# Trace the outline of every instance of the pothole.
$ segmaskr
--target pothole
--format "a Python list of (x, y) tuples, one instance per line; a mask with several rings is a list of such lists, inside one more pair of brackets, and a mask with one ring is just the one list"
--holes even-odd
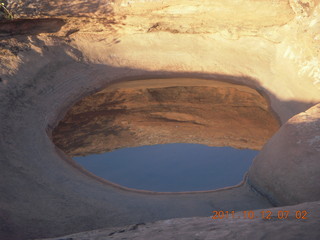
[(242, 181), (244, 176), (258, 151), (245, 149), (241, 150), (228, 147), (210, 147), (198, 144), (176, 144), (165, 144), (119, 149), (108, 153), (90, 155), (83, 157), (76, 157), (73, 159), (86, 169), (96, 175), (114, 183), (130, 188), (144, 190), (160, 192), (207, 191), (237, 185)]
[[(156, 191), (186, 191), (209, 190), (234, 185), (240, 182), (252, 159), (256, 152), (247, 150), (247, 156), (240, 157), (246, 151), (238, 149), (259, 150), (278, 128), (279, 124), (272, 112), (266, 99), (257, 91), (249, 87), (213, 80), (189, 79), (149, 79), (124, 82), (111, 85), (104, 89), (90, 96), (83, 98), (71, 108), (53, 132), (53, 140), (55, 144), (71, 157), (109, 152), (105, 158), (112, 159), (124, 153), (119, 160), (113, 161), (114, 166), (103, 163), (108, 167), (96, 166), (98, 172), (90, 168), (97, 164), (93, 159), (88, 161), (78, 160), (90, 171), (113, 182), (132, 188)], [(112, 178), (113, 174), (118, 174), (126, 176), (126, 182), (134, 182), (128, 177), (134, 177), (135, 172), (134, 167), (138, 169), (148, 165), (153, 168), (153, 174), (149, 173), (149, 183), (152, 178), (162, 179), (166, 176), (154, 177), (161, 172), (167, 174), (174, 169), (174, 165), (164, 166), (175, 160), (179, 161), (178, 165), (186, 167), (193, 164), (195, 173), (202, 175), (208, 174), (212, 179), (203, 180), (212, 185), (203, 186), (191, 186), (197, 182), (188, 180), (193, 172), (180, 174), (185, 176), (184, 185), (175, 188), (163, 187), (161, 181), (154, 184), (156, 188), (143, 185), (128, 184), (117, 177)], [(180, 151), (181, 157), (174, 159), (167, 154), (167, 163), (163, 160), (142, 162), (146, 156), (142, 156), (140, 150), (153, 149), (157, 148), (161, 152), (169, 153), (168, 149), (173, 146), (185, 146)], [(212, 173), (204, 173), (208, 168), (203, 165), (201, 169), (195, 170), (200, 155), (211, 150)], [(217, 170), (222, 178), (215, 178), (215, 167), (219, 161), (222, 166), (230, 165), (224, 170)], [(144, 146), (136, 152), (123, 148)], [(194, 158), (187, 159), (188, 152), (194, 148)], [(230, 153), (245, 160), (227, 157)], [(235, 168), (243, 169), (237, 173), (231, 173)], [(178, 173), (170, 173), (177, 178), (171, 182), (177, 182)], [(117, 170), (112, 168), (117, 165), (122, 167)], [(213, 153), (213, 147), (229, 147), (229, 148), (216, 148)], [(218, 153), (223, 149), (226, 155)], [(169, 143), (180, 143), (180, 145), (173, 145)], [(158, 163), (164, 165), (156, 167)], [(150, 154), (147, 158), (153, 158)], [(236, 165), (242, 163), (242, 167)], [(144, 178), (142, 182), (148, 179)]]

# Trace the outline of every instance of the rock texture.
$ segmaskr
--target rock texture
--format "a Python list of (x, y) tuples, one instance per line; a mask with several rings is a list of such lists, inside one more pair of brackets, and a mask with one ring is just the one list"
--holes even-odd
[(278, 123), (269, 108), (266, 100), (256, 91), (247, 87), (223, 82), (195, 79), (156, 79), (152, 80), (133, 81), (112, 85), (105, 89), (83, 99), (71, 108), (53, 132), (53, 142), (66, 153), (72, 156), (104, 152), (113, 150), (118, 148), (180, 142), (204, 144), (212, 146), (229, 146), (240, 148), (260, 149), (264, 144), (275, 132), (278, 128)]
[(256, 158), (249, 172), (249, 182), (253, 185), (261, 192), (266, 195), (277, 205), (283, 205), (294, 204), (307, 201), (320, 199), (320, 182), (316, 179), (320, 179), (320, 103), (308, 110), (297, 115), (292, 118), (285, 124), (281, 128), (271, 139)]
[(65, 23), (64, 19), (54, 18), (47, 19), (43, 18), (45, 19), (18, 19), (2, 21), (0, 27), (0, 36), (24, 35), (25, 34), (32, 35), (36, 35), (42, 33), (54, 33), (60, 30), (61, 28)]
[[(295, 189), (277, 170), (269, 188), (260, 181), (271, 177), (272, 173), (271, 166), (261, 171), (262, 161), (283, 165), (280, 161), (286, 158), (284, 151), (280, 151), (277, 146), (265, 148), (270, 155), (274, 151), (280, 154), (277, 162), (270, 161), (266, 153), (264, 158), (259, 157), (253, 168), (260, 172), (260, 176), (254, 175), (254, 170), (250, 171), (249, 181), (228, 189), (194, 193), (152, 193), (123, 188), (102, 180), (82, 169), (55, 146), (50, 138), (52, 131), (72, 106), (83, 98), (114, 84), (128, 80), (173, 79), (217, 80), (246, 86), (259, 91), (270, 103), (271, 108), (284, 124), (295, 115), (320, 102), (319, 42), (320, 10), (319, 0), (310, 1), (262, 0), (219, 1), (173, 0), (132, 1), (124, 0), (106, 1), (98, 0), (16, 1), (10, 0), (8, 5), (17, 17), (59, 19), (35, 22), (28, 20), (20, 21), (19, 26), (13, 24), (2, 25), (0, 32), (0, 223), (0, 240), (10, 240), (52, 237), (105, 227), (112, 227), (182, 217), (208, 216), (213, 209), (236, 210), (271, 208), (268, 198), (280, 203), (306, 202), (306, 206), (313, 206), (309, 201), (319, 200), (316, 190), (314, 195), (302, 187), (300, 182)], [(289, 147), (287, 177), (293, 180), (294, 172), (309, 174), (299, 178), (314, 187), (319, 167), (314, 160), (318, 153), (317, 138), (311, 138), (307, 119), (302, 129), (297, 129), (295, 124), (284, 125), (277, 138), (283, 138), (282, 146)], [(268, 235), (273, 226), (286, 232), (295, 232), (300, 239), (305, 237), (295, 228), (297, 223), (290, 221), (270, 226), (259, 220), (256, 227), (262, 230), (260, 239), (275, 237)], [(310, 170), (290, 149), (302, 150), (304, 144), (306, 151), (302, 151), (314, 168)], [(297, 139), (286, 132), (286, 128), (291, 129), (303, 140), (311, 142), (298, 144), (291, 139)], [(188, 116), (169, 113), (165, 117), (185, 120)], [(308, 230), (315, 225), (313, 220), (300, 225)], [(291, 190), (289, 200), (285, 196), (286, 187)], [(242, 226), (249, 229), (251, 222), (244, 222)], [(304, 238), (309, 239), (317, 235), (308, 235)]]
[[(234, 219), (212, 219), (208, 217), (204, 218), (188, 218), (172, 219), (150, 223), (140, 223), (120, 228), (108, 228), (75, 234), (57, 238), (43, 239), (44, 240), (60, 240), (64, 239), (81, 240), (121, 239), (134, 239), (139, 240), (144, 239), (163, 240), (161, 239), (172, 240), (180, 239), (187, 240), (193, 240), (197, 239), (206, 240), (218, 240), (222, 239), (226, 240), (239, 239), (272, 239), (279, 240), (288, 239), (292, 240), (311, 239), (320, 239), (320, 230), (319, 226), (320, 218), (320, 202), (313, 202), (315, 203), (301, 204), (289, 207), (273, 208), (264, 211), (271, 211), (270, 219), (262, 219), (261, 210), (254, 211), (254, 215), (258, 218), (250, 219), (244, 219), (244, 212), (239, 212), (234, 215)], [(297, 211), (307, 211), (307, 219), (297, 219), (295, 215)], [(278, 211), (282, 217), (281, 211), (288, 211), (288, 218), (279, 220)]]

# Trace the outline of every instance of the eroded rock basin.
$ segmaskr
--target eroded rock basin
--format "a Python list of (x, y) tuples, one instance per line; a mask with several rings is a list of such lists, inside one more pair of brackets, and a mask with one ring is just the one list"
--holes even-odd
[[(319, 46), (320, 8), (318, 0), (288, 1), (251, 0), (239, 1), (196, 1), (190, 0), (137, 1), (117, 0), (108, 2), (95, 0), (89, 1), (79, 0), (35, 1), (8, 1), (16, 17), (37, 18), (57, 18), (62, 20), (30, 20), (31, 25), (13, 24), (3, 25), (0, 43), (0, 192), (0, 239), (11, 240), (50, 237), (107, 227), (121, 227), (109, 231), (103, 238), (132, 237), (152, 239), (163, 238), (159, 230), (171, 228), (166, 239), (189, 236), (196, 238), (215, 237), (225, 239), (229, 236), (248, 238), (254, 235), (256, 239), (319, 239), (319, 206), (320, 194), (319, 149), (320, 141)], [(281, 128), (262, 149), (249, 172), (247, 181), (236, 187), (207, 192), (171, 194), (134, 191), (105, 181), (85, 171), (54, 145), (50, 138), (52, 129), (72, 105), (80, 98), (101, 90), (121, 80), (156, 79), (162, 78), (189, 78), (228, 81), (257, 89), (267, 96), (271, 106), (281, 120)], [(246, 130), (236, 137), (230, 130), (227, 139), (214, 140), (202, 129), (209, 127), (218, 133), (205, 111), (211, 107), (218, 112), (219, 108), (206, 103), (200, 104), (181, 98), (177, 107), (170, 91), (165, 87), (154, 89), (150, 92), (142, 88), (136, 90), (129, 86), (127, 91), (112, 91), (105, 94), (110, 102), (118, 98), (125, 101), (118, 103), (119, 109), (107, 108), (109, 114), (117, 112), (118, 117), (98, 125), (111, 134), (87, 137), (105, 141), (100, 145), (94, 146), (85, 141), (86, 133), (75, 128), (77, 135), (71, 136), (72, 127), (67, 121), (62, 129), (71, 141), (78, 137), (79, 142), (65, 142), (59, 137), (60, 145), (70, 155), (79, 155), (93, 151), (109, 150), (107, 145), (111, 143), (112, 148), (160, 142), (159, 134), (186, 141), (194, 141), (189, 135), (194, 135), (204, 143), (207, 136), (211, 144), (222, 145), (228, 142), (242, 148), (246, 144), (260, 149), (263, 143)], [(263, 219), (227, 221), (216, 224), (203, 219), (180, 219), (184, 217), (209, 216), (214, 209), (227, 210), (269, 209), (274, 204), (282, 206), (280, 210), (307, 210), (313, 213), (304, 223), (291, 219), (267, 222)], [(244, 91), (249, 97), (240, 112), (241, 120), (255, 126), (258, 133), (259, 125), (252, 117), (242, 118), (257, 106), (263, 114), (266, 104), (254, 104), (255, 95)], [(174, 86), (183, 96), (191, 89), (200, 100), (208, 85)], [(225, 108), (230, 110), (228, 114), (219, 111), (221, 118), (217, 123), (226, 130), (229, 126), (223, 120), (225, 116), (232, 117), (232, 107), (241, 109), (232, 101)], [(226, 88), (215, 87), (218, 99), (228, 99)], [(132, 109), (129, 103), (138, 91), (144, 96)], [(93, 125), (78, 119), (68, 119), (82, 124), (83, 129), (94, 129)], [(181, 218), (176, 220), (166, 220), (155, 225), (150, 233), (148, 221)], [(144, 99), (158, 107), (158, 112), (145, 107)], [(136, 235), (142, 222), (146, 223), (143, 235)], [(134, 126), (129, 126), (121, 111), (127, 113)], [(92, 114), (82, 107), (79, 112), (91, 119)], [(168, 101), (161, 97), (159, 102), (155, 100), (155, 95), (168, 96)], [(141, 122), (146, 116), (146, 127), (140, 131)], [(178, 124), (189, 134), (173, 129)], [(151, 128), (157, 128), (158, 135), (151, 135)], [(186, 104), (191, 107), (187, 111), (181, 111)], [(117, 140), (127, 138), (123, 145)], [(264, 139), (270, 133), (261, 133)], [(122, 226), (134, 223), (128, 229)], [(238, 86), (232, 93), (240, 92)], [(197, 235), (200, 229), (204, 235)], [(132, 96), (128, 100), (122, 96)], [(137, 108), (140, 115), (135, 114)]]

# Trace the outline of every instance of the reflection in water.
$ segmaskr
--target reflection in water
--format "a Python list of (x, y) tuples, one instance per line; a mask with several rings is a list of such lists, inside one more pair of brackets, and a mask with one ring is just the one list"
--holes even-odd
[(96, 154), (83, 157), (74, 157), (74, 160), (88, 170), (96, 175), (118, 184), (132, 188), (161, 192), (162, 191), (172, 192), (187, 191), (210, 190), (235, 185), (241, 182), (245, 173), (251, 164), (257, 152), (252, 150), (241, 150), (228, 147), (210, 147), (198, 144), (188, 144), (176, 143), (174, 144), (167, 144), (129, 148), (125, 148), (102, 154)]

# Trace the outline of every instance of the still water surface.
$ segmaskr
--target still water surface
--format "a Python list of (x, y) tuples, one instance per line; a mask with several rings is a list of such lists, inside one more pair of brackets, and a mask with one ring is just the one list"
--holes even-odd
[(73, 159), (89, 171), (112, 182), (131, 188), (162, 192), (163, 191), (171, 192), (188, 191), (211, 190), (235, 185), (241, 182), (246, 171), (247, 171), (258, 151), (248, 150), (241, 150), (228, 147), (209, 147), (204, 145), (196, 144), (174, 143), (176, 144), (166, 144), (119, 149), (112, 152), (90, 155), (83, 157), (74, 157)]

